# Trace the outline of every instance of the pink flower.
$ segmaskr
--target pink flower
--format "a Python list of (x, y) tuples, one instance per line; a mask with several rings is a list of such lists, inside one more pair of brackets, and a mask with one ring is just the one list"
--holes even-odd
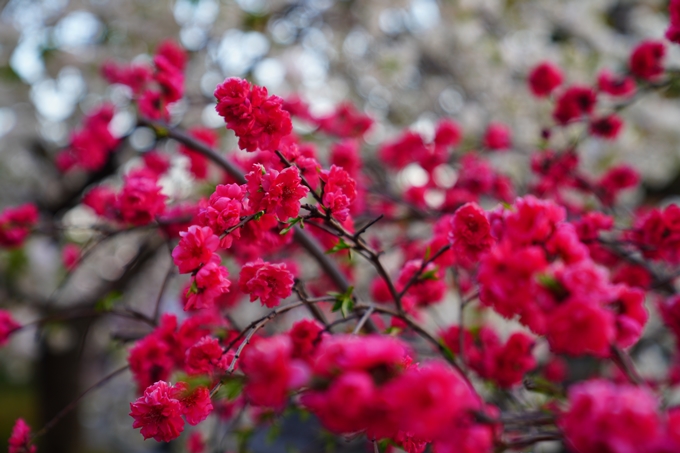
[(357, 196), (356, 183), (345, 170), (333, 164), (329, 170), (321, 171), (321, 178), (324, 182), (323, 203), (331, 214), (342, 223), (348, 218), (350, 205), (355, 201)]
[(178, 382), (172, 389), (172, 396), (178, 400), (180, 404), (182, 414), (190, 425), (194, 426), (206, 419), (214, 409), (210, 398), (210, 392), (206, 387), (201, 386), (191, 389), (187, 383), (183, 382)]
[(557, 98), (555, 108), (553, 112), (553, 117), (559, 124), (564, 125), (583, 116), (591, 114), (595, 106), (597, 99), (595, 91), (591, 87), (574, 85), (567, 89)]
[(362, 161), (358, 151), (360, 151), (359, 144), (356, 140), (345, 140), (331, 145), (330, 152), (330, 164), (343, 168), (348, 174), (354, 178), (356, 178), (362, 166)]
[(192, 432), (187, 441), (187, 450), (191, 453), (204, 453), (206, 446), (200, 431)]
[(265, 171), (262, 165), (256, 164), (251, 172), (246, 175), (249, 200), (253, 212), (263, 211), (275, 214), (281, 222), (298, 216), (300, 208), (300, 200), (307, 195), (309, 189), (301, 184), (301, 180), (298, 169), (291, 167), (287, 168), (280, 172), (273, 170)]
[(488, 126), (483, 138), (483, 143), (485, 147), (491, 150), (501, 150), (511, 148), (511, 132), (508, 126), (502, 123), (490, 123)]
[(311, 359), (313, 353), (323, 337), (322, 334), (324, 327), (318, 321), (306, 319), (296, 322), (288, 333), (292, 341), (293, 348), (292, 357), (306, 360)]
[(481, 404), (471, 387), (466, 382), (455, 370), (441, 362), (435, 361), (428, 363), (420, 368), (412, 367), (388, 384), (388, 388), (385, 393), (389, 396), (391, 403), (395, 406), (396, 418), (402, 430), (412, 433), (415, 437), (425, 439), (441, 439), (445, 438), (450, 428), (461, 422), (467, 417), (468, 411), (482, 408)]
[(80, 259), (81, 252), (80, 247), (73, 243), (69, 243), (64, 246), (62, 250), (62, 262), (67, 270), (71, 271), (77, 266)]
[(90, 208), (99, 216), (111, 219), (115, 219), (117, 215), (115, 211), (115, 204), (116, 194), (112, 189), (104, 186), (98, 186), (93, 188), (85, 194), (82, 200), (82, 203)]
[(140, 175), (131, 174), (126, 177), (121, 191), (116, 198), (116, 206), (120, 214), (120, 218), (124, 222), (139, 226), (147, 224), (152, 221), (165, 210), (165, 201), (167, 197), (161, 193), (161, 188), (154, 179)]
[(401, 169), (410, 163), (419, 160), (428, 153), (426, 146), (421, 135), (416, 132), (406, 131), (394, 141), (383, 144), (378, 151), (381, 161), (390, 167), (397, 169)]
[[(210, 197), (208, 206), (201, 210), (198, 217), (201, 224), (210, 227), (213, 231), (221, 234), (234, 227), (241, 221), (241, 215), (244, 210), (243, 202), (245, 194), (245, 188), (236, 184), (228, 184), (226, 185), (218, 185), (213, 193)], [(225, 248), (230, 247), (234, 239), (240, 237), (240, 229), (236, 229), (222, 238), (220, 242), (220, 247)]]
[(441, 119), (437, 125), (435, 132), (434, 144), (437, 146), (443, 146), (447, 147), (452, 146), (457, 146), (460, 142), (462, 138), (462, 131), (460, 125), (454, 121), (447, 119)]
[(21, 246), (30, 233), (31, 228), (38, 222), (38, 211), (35, 205), (28, 203), (12, 208), (7, 208), (0, 213), (0, 246), (13, 248)]
[(355, 138), (363, 136), (371, 127), (374, 121), (368, 116), (363, 114), (357, 110), (355, 106), (348, 102), (343, 102), (336, 107), (335, 111), (326, 116), (316, 119), (319, 129), (325, 133), (337, 136), (341, 138)]
[(452, 241), (454, 251), (458, 258), (467, 263), (471, 263), (477, 261), (481, 253), (487, 251), (493, 243), (490, 224), (486, 214), (476, 203), (468, 203), (457, 209), (451, 220), (451, 225), (450, 240)]
[(589, 354), (601, 357), (609, 357), (610, 348), (616, 338), (615, 320), (613, 313), (592, 301), (584, 298), (578, 298), (565, 302), (552, 312), (548, 321), (546, 337), (553, 352), (567, 354), (575, 356)]
[(0, 346), (5, 345), (8, 341), (9, 337), (13, 332), (21, 327), (21, 325), (15, 321), (9, 312), (5, 310), (0, 310)]
[(640, 181), (640, 174), (633, 168), (625, 164), (612, 167), (603, 175), (598, 184), (601, 191), (600, 197), (605, 204), (610, 206), (614, 203), (619, 193), (623, 190), (637, 186)]
[(555, 65), (549, 62), (543, 62), (532, 69), (528, 78), (529, 87), (532, 93), (537, 97), (543, 97), (547, 96), (562, 83), (563, 79), (562, 71)]
[(570, 387), (568, 394), (570, 407), (560, 418), (558, 423), (564, 434), (568, 446), (576, 452), (583, 453), (650, 451), (653, 443), (661, 433), (662, 423), (658, 411), (659, 401), (647, 388), (628, 385), (618, 385), (601, 380), (594, 380), (579, 383)]
[(659, 41), (642, 41), (633, 51), (630, 56), (629, 66), (632, 74), (641, 79), (649, 81), (653, 81), (659, 78), (664, 72), (663, 62), (666, 52), (666, 48), (663, 42)]
[(272, 307), (279, 305), (281, 299), (290, 296), (294, 282), (294, 275), (289, 271), (287, 266), (283, 263), (274, 264), (265, 262), (261, 259), (256, 260), (248, 263), (241, 270), (239, 281), (239, 286), (242, 292), (250, 295), (251, 302), (259, 298), (263, 306)]
[(621, 75), (617, 75), (606, 69), (604, 69), (599, 73), (597, 81), (599, 90), (612, 96), (623, 97), (630, 97), (635, 93), (636, 89), (635, 81), (632, 77)]
[(209, 308), (213, 307), (217, 298), (224, 293), (228, 292), (231, 282), (228, 278), (228, 270), (224, 267), (219, 265), (219, 257), (214, 254), (212, 260), (201, 267), (195, 275), (192, 286), (189, 291), (187, 302), (184, 308), (185, 311)]
[(244, 349), (240, 362), (241, 368), (246, 377), (245, 395), (251, 404), (279, 409), (284, 406), (288, 391), (302, 386), (307, 382), (309, 375), (308, 369), (304, 363), (292, 358), (293, 347), (290, 337), (282, 335), (258, 339)]
[(590, 133), (595, 136), (596, 136), (611, 140), (615, 139), (619, 134), (624, 124), (620, 117), (614, 114), (612, 114), (607, 116), (593, 119), (589, 126)]
[(226, 365), (222, 359), (226, 356), (217, 339), (209, 336), (205, 336), (186, 351), (186, 361), (185, 368), (189, 374), (209, 374), (222, 369), (226, 369)]
[(161, 319), (160, 326), (150, 334), (138, 341), (130, 351), (128, 358), (128, 362), (134, 378), (140, 390), (149, 387), (153, 382), (168, 380), (177, 363), (176, 356), (177, 343), (176, 336), (177, 321), (175, 315), (164, 315)]
[(182, 406), (179, 400), (175, 398), (175, 391), (167, 382), (159, 381), (145, 389), (143, 395), (130, 405), (130, 416), (134, 418), (133, 428), (141, 428), (141, 433), (145, 439), (152, 438), (159, 442), (168, 442), (178, 437), (184, 429), (184, 421), (182, 417)]
[(30, 428), (21, 417), (15, 421), (8, 443), (9, 446), (8, 453), (35, 453), (38, 448), (34, 445), (30, 445)]
[(239, 147), (248, 151), (256, 151), (258, 148), (265, 151), (275, 151), (279, 146), (280, 140), (292, 132), (292, 125), (289, 113), (282, 108), (283, 100), (277, 96), (269, 96), (266, 88), (257, 86), (251, 86), (249, 82), (236, 78), (229, 78), (217, 87), (214, 93), (217, 101), (216, 111), (224, 118), (228, 128), (232, 129), (239, 138)]
[(119, 140), (112, 135), (109, 129), (109, 124), (114, 115), (115, 111), (113, 104), (103, 104), (86, 116), (81, 129), (75, 130), (71, 133), (69, 148), (58, 157), (60, 166), (65, 171), (74, 166), (78, 166), (88, 171), (96, 171), (104, 167), (110, 155), (117, 147)]
[(181, 239), (172, 254), (174, 263), (178, 266), (180, 273), (191, 273), (201, 266), (210, 262), (219, 244), (219, 238), (215, 235), (210, 227), (200, 227), (192, 224), (186, 232), (180, 232)]
[[(430, 263), (425, 268), (423, 272), (407, 290), (406, 295), (411, 297), (416, 306), (427, 306), (441, 301), (445, 295), (447, 287), (445, 282), (442, 278), (441, 272), (437, 270), (434, 263)], [(411, 260), (405, 263), (395, 285), (398, 292), (402, 291), (411, 279), (420, 269), (423, 263), (422, 260)]]

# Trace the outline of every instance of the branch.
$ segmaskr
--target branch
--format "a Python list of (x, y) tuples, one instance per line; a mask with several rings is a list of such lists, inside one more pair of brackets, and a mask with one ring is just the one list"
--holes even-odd
[(52, 428), (65, 416), (74, 409), (81, 400), (90, 392), (100, 387), (128, 369), (129, 365), (120, 368), (111, 373), (87, 389), (82, 394), (63, 409), (55, 416), (38, 432), (32, 437), (31, 442), (32, 442), (37, 438), (47, 433)]
[[(239, 184), (245, 184), (246, 180), (241, 169), (232, 163), (223, 156), (205, 144), (184, 133), (174, 128), (159, 122), (149, 120), (141, 117), (138, 121), (138, 125), (149, 127), (154, 130), (159, 137), (165, 136), (185, 145), (200, 154), (208, 158), (221, 168)], [(293, 239), (313, 257), (324, 271), (341, 291), (347, 291), (350, 285), (346, 278), (333, 261), (326, 255), (319, 245), (317, 241), (304, 232), (299, 227), (295, 226)]]

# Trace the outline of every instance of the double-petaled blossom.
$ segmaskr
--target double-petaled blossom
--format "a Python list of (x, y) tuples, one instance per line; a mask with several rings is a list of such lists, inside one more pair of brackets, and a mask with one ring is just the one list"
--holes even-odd
[(145, 173), (132, 173), (125, 177), (123, 186), (120, 192), (116, 197), (115, 206), (118, 212), (119, 218), (122, 222), (131, 224), (137, 226), (145, 225), (151, 222), (164, 212), (166, 198), (156, 180)]
[(191, 225), (186, 232), (180, 232), (181, 239), (173, 251), (172, 254), (175, 265), (177, 265), (180, 273), (189, 273), (193, 272), (203, 265), (210, 262), (214, 253), (217, 249), (220, 241), (209, 226), (201, 227), (197, 225)]
[(491, 235), (491, 227), (486, 212), (474, 203), (467, 203), (458, 209), (451, 219), (451, 229), (449, 238), (452, 242), (454, 252), (461, 261), (468, 264), (477, 261), (482, 252), (486, 252), (493, 243), (493, 239)]
[(561, 94), (557, 98), (555, 107), (553, 111), (553, 117), (557, 123), (564, 125), (570, 122), (591, 114), (597, 101), (597, 96), (594, 90), (587, 86), (574, 85), (568, 88)]
[(663, 62), (666, 52), (666, 48), (664, 43), (660, 41), (644, 41), (637, 46), (630, 55), (629, 64), (630, 70), (632, 74), (641, 79), (648, 81), (652, 81), (656, 80), (663, 74), (664, 70)]
[(35, 445), (30, 444), (31, 440), (30, 427), (22, 418), (16, 419), (16, 421), (12, 429), (11, 435), (8, 441), (8, 453), (35, 453), (37, 449)]
[(509, 388), (521, 383), (526, 373), (530, 371), (536, 367), (536, 361), (532, 352), (535, 341), (529, 334), (521, 332), (515, 332), (508, 339), (506, 343), (502, 343), (495, 331), (486, 325), (473, 331), (467, 329), (461, 334), (460, 327), (455, 324), (441, 334), (442, 340), (451, 350), (455, 355), (461, 354), (460, 347), (462, 334), (463, 342), (462, 356), (467, 364), (482, 378), (490, 380), (502, 388)]
[(143, 395), (130, 405), (130, 416), (134, 418), (133, 428), (141, 428), (141, 433), (145, 439), (152, 438), (159, 442), (168, 442), (178, 437), (184, 429), (184, 421), (182, 417), (182, 405), (176, 397), (175, 389), (164, 381), (159, 381), (146, 388)]
[(4, 209), (0, 214), (0, 246), (4, 247), (13, 248), (21, 246), (30, 233), (32, 227), (36, 225), (38, 220), (38, 210), (34, 204), (28, 203), (16, 207)]
[(490, 150), (505, 150), (511, 148), (511, 131), (508, 126), (502, 123), (493, 122), (488, 125), (483, 137), (483, 145)]
[(292, 132), (292, 124), (289, 113), (282, 108), (283, 101), (280, 97), (273, 95), (269, 96), (266, 88), (258, 86), (251, 86), (248, 81), (236, 78), (229, 78), (217, 87), (214, 94), (217, 99), (216, 109), (219, 115), (223, 117), (229, 129), (233, 130), (239, 139), (239, 147), (248, 151), (255, 151), (259, 149), (265, 151), (275, 151), (278, 147), (281, 139)]
[(665, 33), (665, 37), (670, 41), (674, 43), (680, 43), (680, 1), (676, 0), (670, 0), (669, 5), (669, 25)]
[(317, 346), (323, 338), (324, 328), (318, 321), (306, 319), (302, 319), (294, 324), (288, 333), (291, 339), (293, 348), (292, 357), (299, 358), (305, 360), (311, 360), (314, 352)]
[(117, 147), (119, 140), (113, 136), (109, 129), (109, 125), (114, 116), (115, 110), (113, 104), (103, 104), (84, 118), (82, 128), (72, 132), (70, 139), (69, 147), (57, 155), (56, 164), (60, 170), (64, 172), (74, 167), (79, 167), (87, 171), (97, 171), (104, 167), (110, 155)]
[[(412, 300), (412, 303), (421, 307), (426, 306), (440, 302), (444, 297), (447, 287), (445, 282), (442, 277), (442, 271), (438, 269), (434, 263), (429, 263), (423, 268), (423, 260), (409, 260), (404, 264), (395, 284), (397, 291), (402, 291), (406, 289), (405, 295)], [(411, 283), (407, 290), (407, 285), (411, 282)]]
[(345, 221), (348, 218), (350, 205), (355, 201), (357, 196), (356, 183), (344, 169), (333, 164), (329, 170), (325, 170), (321, 172), (321, 178), (324, 183), (323, 197), (322, 201), (328, 212), (341, 222)]
[(309, 378), (309, 368), (303, 361), (293, 358), (293, 343), (290, 337), (286, 335), (278, 335), (273, 337), (256, 339), (244, 350), (240, 362), (241, 368), (246, 377), (246, 384), (244, 390), (245, 395), (249, 402), (254, 405), (281, 409), (284, 405), (289, 391), (301, 387), (306, 384)]
[(265, 262), (261, 259), (247, 263), (241, 270), (239, 278), (239, 287), (242, 292), (250, 295), (250, 302), (254, 301), (259, 298), (263, 306), (272, 307), (279, 305), (281, 299), (290, 296), (294, 282), (294, 276), (285, 263), (271, 263)]
[(620, 97), (631, 97), (636, 91), (636, 86), (635, 81), (632, 77), (624, 75), (619, 75), (615, 74), (609, 70), (605, 69), (598, 73), (597, 84), (600, 91), (611, 96)]
[(198, 386), (194, 388), (190, 388), (188, 384), (184, 382), (178, 382), (172, 389), (172, 396), (179, 401), (182, 415), (185, 417), (187, 423), (193, 426), (197, 425), (208, 417), (212, 411), (213, 407), (210, 396), (210, 391), (204, 386)]
[(223, 294), (228, 292), (231, 284), (227, 268), (219, 264), (219, 256), (213, 255), (210, 261), (202, 266), (197, 271), (187, 295), (187, 300), (184, 309), (185, 311), (209, 308), (214, 307), (216, 299)]
[(543, 62), (533, 68), (530, 73), (528, 79), (529, 88), (535, 97), (545, 97), (551, 94), (555, 88), (562, 84), (563, 78), (562, 72), (559, 67), (549, 62)]
[(343, 138), (355, 138), (363, 136), (369, 130), (373, 124), (373, 120), (368, 116), (359, 112), (350, 102), (343, 102), (337, 106), (333, 112), (325, 116), (314, 119), (320, 130), (328, 134), (334, 135)]
[(309, 189), (302, 184), (299, 172), (296, 168), (290, 167), (279, 172), (275, 170), (266, 171), (262, 165), (256, 164), (251, 172), (246, 175), (249, 201), (253, 212), (264, 211), (268, 213), (276, 214), (280, 221), (285, 221), (298, 215), (300, 208), (300, 200), (308, 194)]
[[(218, 185), (209, 199), (208, 205), (199, 212), (198, 219), (201, 225), (209, 227), (215, 232), (223, 235), (220, 241), (220, 248), (229, 248), (232, 244), (234, 239), (240, 237), (240, 229), (233, 229), (240, 223), (242, 212), (245, 210), (243, 205), (246, 192), (244, 187), (234, 184), (227, 184), (225, 185)], [(225, 234), (228, 230), (229, 234)]]
[(570, 387), (568, 394), (569, 409), (560, 416), (558, 423), (564, 435), (567, 445), (576, 452), (581, 453), (666, 451), (654, 449), (656, 441), (662, 436), (663, 424), (659, 409), (659, 400), (649, 389), (626, 384), (619, 385), (602, 380), (580, 382)]
[(589, 130), (592, 135), (611, 140), (615, 139), (618, 136), (622, 129), (624, 124), (622, 119), (618, 116), (614, 114), (603, 116), (604, 117), (594, 118), (589, 125)]
[(187, 350), (185, 368), (188, 373), (193, 374), (209, 374), (220, 370), (224, 370), (229, 365), (225, 363), (227, 357), (217, 339), (209, 336), (205, 336)]
[(633, 168), (625, 164), (612, 167), (604, 174), (598, 183), (598, 187), (600, 191), (598, 194), (605, 205), (612, 205), (621, 191), (637, 186), (640, 180), (640, 174)]

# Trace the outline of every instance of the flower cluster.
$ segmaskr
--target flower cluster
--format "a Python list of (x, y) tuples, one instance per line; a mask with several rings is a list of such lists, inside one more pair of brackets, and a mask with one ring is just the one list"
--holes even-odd
[(31, 229), (38, 223), (38, 211), (35, 205), (28, 203), (23, 205), (11, 208), (7, 208), (0, 212), (0, 246), (10, 248), (20, 247), (31, 232)]
[(165, 202), (166, 198), (157, 182), (156, 176), (144, 171), (133, 171), (126, 176), (121, 190), (116, 194), (112, 189), (103, 186), (99, 186), (92, 189), (83, 197), (83, 204), (91, 208), (97, 215), (120, 222), (137, 226), (145, 225), (152, 222), (165, 211)]
[(266, 88), (252, 85), (246, 80), (235, 78), (229, 78), (217, 87), (214, 94), (217, 99), (216, 111), (224, 118), (228, 128), (233, 130), (239, 139), (239, 147), (251, 152), (259, 149), (265, 151), (275, 151), (278, 147), (281, 139), (292, 132), (292, 124), (289, 113), (283, 109), (283, 99), (274, 95), (269, 96)]
[(163, 381), (158, 381), (146, 389), (143, 395), (130, 405), (130, 416), (134, 418), (133, 428), (141, 428), (141, 433), (145, 439), (152, 438), (159, 442), (168, 442), (179, 437), (184, 428), (184, 419), (191, 425), (196, 425), (205, 419), (213, 409), (208, 389), (200, 386), (191, 390), (185, 382), (178, 382), (174, 387)]
[(105, 103), (87, 115), (84, 120), (81, 128), (72, 132), (68, 148), (60, 152), (55, 159), (55, 163), (61, 172), (65, 172), (74, 168), (81, 168), (90, 172), (101, 170), (106, 164), (111, 153), (117, 148), (119, 141), (110, 131), (109, 126), (114, 116), (115, 109), (112, 104)]

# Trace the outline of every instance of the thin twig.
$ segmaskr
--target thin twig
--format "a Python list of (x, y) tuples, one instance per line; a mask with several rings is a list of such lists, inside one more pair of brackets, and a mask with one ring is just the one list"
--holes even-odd
[(356, 335), (360, 332), (362, 328), (369, 318), (374, 311), (374, 306), (370, 306), (364, 313), (362, 317), (357, 324), (354, 330), (353, 329), (353, 334)]
[(612, 345), (611, 348), (612, 359), (619, 368), (630, 381), (632, 383), (636, 385), (640, 385), (644, 384), (644, 381), (635, 368), (629, 355), (625, 353), (622, 349), (616, 346)]
[[(241, 169), (235, 165), (219, 153), (205, 144), (183, 132), (160, 122), (153, 121), (141, 118), (137, 121), (140, 125), (152, 128), (156, 133), (160, 137), (166, 136), (176, 141), (185, 145), (193, 150), (209, 159), (221, 168), (232, 178), (239, 184), (244, 184), (247, 182)], [(294, 233), (293, 237), (295, 241), (309, 253), (317, 262), (324, 271), (341, 291), (346, 291), (350, 285), (347, 279), (337, 266), (325, 253), (316, 240), (296, 226), (293, 229)]]
[(32, 436), (31, 443), (37, 438), (47, 433), (52, 428), (66, 415), (73, 410), (82, 399), (90, 392), (100, 387), (115, 377), (128, 369), (130, 365), (126, 365), (114, 371), (90, 387), (52, 418), (42, 429)]

